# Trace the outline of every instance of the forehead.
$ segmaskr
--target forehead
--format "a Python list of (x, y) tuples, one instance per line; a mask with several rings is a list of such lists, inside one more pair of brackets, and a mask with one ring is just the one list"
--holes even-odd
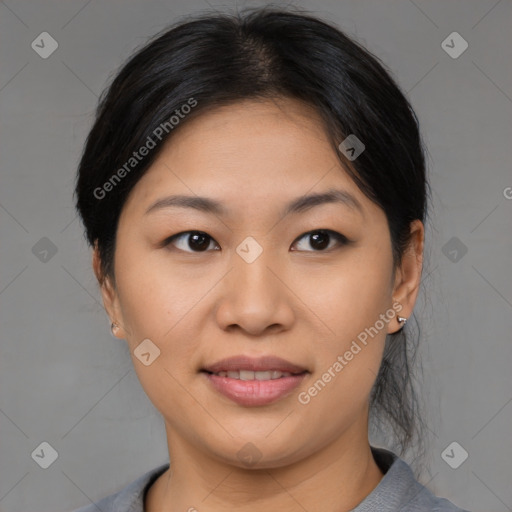
[(289, 203), (291, 199), (310, 193), (324, 192), (329, 189), (343, 189), (364, 203), (364, 197), (342, 166), (337, 154), (329, 141), (320, 116), (312, 107), (296, 100), (245, 101), (204, 112), (183, 124), (166, 143), (155, 161), (132, 191), (130, 207), (136, 207), (142, 215), (152, 203), (168, 194), (182, 194), (217, 198), (239, 210), (251, 205), (280, 204)]
[[(224, 166), (231, 161), (235, 164), (239, 164), (239, 159), (245, 158), (246, 162), (244, 168), (252, 163), (274, 161), (282, 167), (282, 161), (290, 160), (290, 151), (297, 153), (299, 149), (311, 156), (320, 151), (329, 153), (333, 161), (332, 150), (321, 118), (317, 111), (311, 106), (293, 99), (269, 99), (265, 100), (246, 100), (201, 112), (187, 123), (187, 119), (171, 137), (164, 148), (167, 157), (181, 158), (185, 152), (187, 160), (203, 162), (205, 158), (211, 161), (222, 158)], [(307, 142), (307, 147), (302, 146)]]

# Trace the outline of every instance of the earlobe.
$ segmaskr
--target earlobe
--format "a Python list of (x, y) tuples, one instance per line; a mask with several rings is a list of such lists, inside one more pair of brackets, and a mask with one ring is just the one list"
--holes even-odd
[(388, 327), (388, 334), (395, 334), (402, 330), (405, 326), (408, 320), (408, 318), (399, 314), (403, 309), (403, 308), (402, 304), (398, 301), (394, 299), (393, 300), (393, 309), (396, 313), (396, 322), (391, 322), (390, 325), (394, 325), (395, 323), (398, 325), (398, 329), (391, 331), (390, 331)]
[(110, 330), (111, 328), (111, 333), (113, 337), (117, 337), (118, 331), (119, 330), (119, 326), (116, 322), (112, 322), (111, 325)]

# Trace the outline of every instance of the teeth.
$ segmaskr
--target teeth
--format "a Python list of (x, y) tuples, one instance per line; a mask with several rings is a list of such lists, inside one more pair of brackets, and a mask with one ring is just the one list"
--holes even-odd
[(289, 372), (284, 372), (273, 370), (263, 371), (259, 371), (242, 370), (238, 371), (221, 371), (214, 374), (221, 377), (226, 377), (234, 379), (246, 381), (255, 380), (261, 381), (274, 380), (279, 378), (288, 377), (293, 374)]
[(271, 380), (271, 371), (257, 371), (259, 372), (254, 372), (254, 376), (256, 380), (262, 380), (260, 381), (267, 380)]
[(253, 380), (255, 379), (255, 372), (253, 371), (241, 370), (239, 373), (239, 379), (244, 381)]

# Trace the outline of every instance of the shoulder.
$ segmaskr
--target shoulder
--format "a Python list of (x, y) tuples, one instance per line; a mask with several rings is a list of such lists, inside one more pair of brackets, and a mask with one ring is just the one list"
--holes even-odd
[(116, 493), (107, 496), (98, 501), (74, 510), (71, 512), (98, 512), (99, 509), (103, 512), (144, 512), (144, 501), (145, 493), (156, 479), (170, 467), (168, 463), (151, 470), (147, 472)]
[(434, 495), (431, 491), (421, 484), (416, 481), (415, 494), (408, 499), (399, 510), (399, 512), (470, 512), (460, 508), (450, 501), (448, 499)]
[(447, 499), (436, 496), (416, 479), (409, 465), (395, 454), (388, 450), (372, 447), (372, 452), (377, 463), (385, 474), (377, 486), (352, 512), (372, 512), (376, 511), (383, 512), (469, 512), (458, 507)]

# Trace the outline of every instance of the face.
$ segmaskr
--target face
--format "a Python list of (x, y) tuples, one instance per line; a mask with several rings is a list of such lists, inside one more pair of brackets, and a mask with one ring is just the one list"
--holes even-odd
[[(120, 216), (114, 265), (117, 285), (103, 284), (102, 293), (109, 316), (121, 326), (118, 337), (127, 339), (135, 368), (143, 388), (165, 420), (170, 451), (192, 450), (241, 467), (251, 458), (260, 467), (278, 467), (303, 459), (340, 440), (351, 444), (367, 438), (368, 398), (381, 362), (386, 334), (398, 330), (397, 313), (408, 318), (414, 305), (421, 266), (421, 244), (404, 259), (403, 267), (394, 272), (389, 228), (383, 211), (362, 194), (343, 168), (330, 145), (316, 112), (293, 100), (259, 102), (247, 101), (203, 114), (181, 126), (128, 197)], [(231, 357), (240, 358), (211, 368), (215, 363)], [(423, 238), (421, 222), (416, 227), (418, 241)], [(331, 193), (330, 197), (311, 199), (307, 197)], [(169, 198), (180, 195), (191, 199), (178, 201)]]

